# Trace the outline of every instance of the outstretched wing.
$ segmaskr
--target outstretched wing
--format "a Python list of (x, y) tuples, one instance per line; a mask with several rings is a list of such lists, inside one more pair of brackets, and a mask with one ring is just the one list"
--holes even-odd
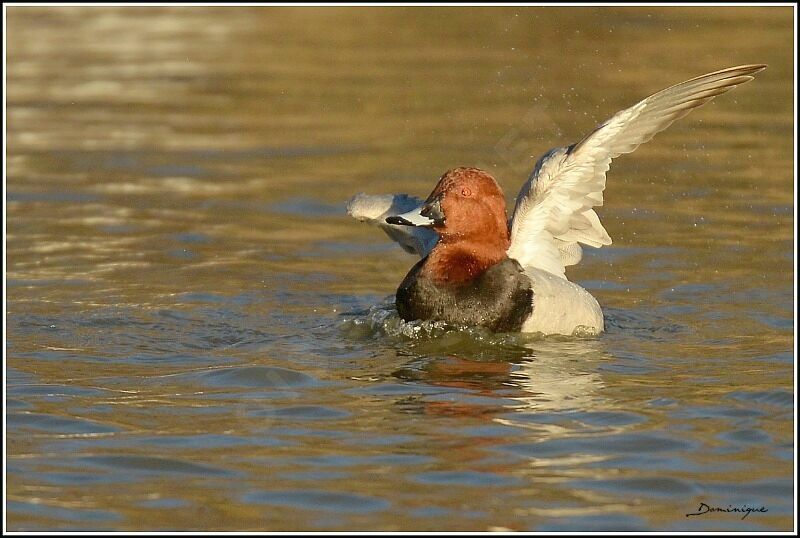
[(431, 229), (415, 226), (394, 225), (386, 223), (386, 217), (402, 214), (422, 205), (423, 200), (405, 194), (387, 195), (369, 195), (360, 192), (347, 203), (347, 213), (358, 220), (367, 222), (380, 228), (393, 240), (397, 242), (407, 253), (418, 254), (422, 259), (429, 253), (439, 239), (438, 234)]
[(610, 244), (611, 240), (592, 207), (602, 205), (607, 171), (613, 158), (631, 152), (695, 108), (738, 85), (753, 80), (753, 75), (767, 67), (762, 64), (733, 67), (704, 75), (667, 88), (616, 114), (579, 142), (566, 148), (555, 148), (541, 157), (518, 195), (511, 223), (511, 245), (507, 254), (525, 266), (538, 267), (565, 278), (564, 267), (581, 261), (581, 244), (597, 247)]

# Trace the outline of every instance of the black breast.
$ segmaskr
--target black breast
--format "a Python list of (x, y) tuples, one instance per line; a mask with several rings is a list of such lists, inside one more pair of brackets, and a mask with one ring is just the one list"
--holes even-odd
[(441, 285), (419, 275), (425, 260), (418, 262), (411, 270), (400, 285), (396, 294), (396, 303), (399, 314), (405, 320), (439, 320), (454, 324), (486, 327), (496, 332), (518, 332), (532, 310), (533, 293), (530, 281), (517, 261), (507, 258), (501, 262), (495, 264), (478, 277), (464, 283)]

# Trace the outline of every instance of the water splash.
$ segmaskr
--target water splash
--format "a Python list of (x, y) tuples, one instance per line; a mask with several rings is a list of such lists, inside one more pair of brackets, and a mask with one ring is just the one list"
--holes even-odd
[(457, 347), (466, 345), (475, 348), (486, 348), (490, 347), (510, 349), (530, 348), (530, 344), (537, 342), (597, 338), (594, 332), (583, 327), (578, 327), (572, 336), (555, 335), (547, 336), (541, 333), (495, 333), (485, 327), (449, 324), (443, 321), (427, 320), (404, 321), (399, 315), (395, 306), (394, 296), (389, 296), (364, 311), (349, 313), (343, 322), (343, 328), (349, 337), (358, 339), (383, 338), (410, 340), (417, 346), (436, 343), (438, 347)]

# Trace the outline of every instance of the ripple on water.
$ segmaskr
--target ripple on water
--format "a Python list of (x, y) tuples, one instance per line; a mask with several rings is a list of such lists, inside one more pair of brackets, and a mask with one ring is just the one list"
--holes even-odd
[(29, 399), (44, 399), (48, 401), (59, 401), (66, 400), (72, 397), (100, 397), (105, 396), (109, 393), (104, 389), (56, 384), (27, 384), (23, 385), (12, 385), (7, 387), (7, 395), (23, 397)]
[(505, 418), (511, 419), (517, 422), (547, 424), (555, 424), (576, 423), (588, 426), (625, 426), (639, 424), (647, 420), (645, 416), (633, 412), (613, 411), (574, 411), (570, 412), (540, 412), (534, 413), (522, 412), (504, 415)]
[(6, 410), (10, 409), (14, 410), (18, 410), (29, 409), (33, 407), (33, 405), (25, 401), (20, 399), (10, 398), (7, 397), (5, 402)]
[(523, 428), (508, 426), (500, 424), (481, 424), (483, 425), (468, 426), (459, 428), (455, 428), (451, 430), (454, 434), (463, 437), (474, 437), (487, 439), (494, 438), (501, 438), (506, 439), (516, 437), (520, 437), (528, 434)]
[(788, 391), (777, 390), (771, 391), (735, 391), (728, 394), (723, 398), (728, 399), (732, 399), (747, 403), (780, 407), (787, 409), (792, 409), (794, 405), (794, 394)]
[(718, 437), (723, 440), (736, 444), (740, 443), (749, 444), (759, 444), (764, 446), (768, 446), (772, 445), (772, 440), (771, 436), (761, 430), (749, 428), (745, 429), (740, 429), (720, 434)]
[(433, 463), (436, 459), (430, 456), (417, 454), (395, 453), (388, 453), (379, 455), (364, 456), (335, 455), (298, 457), (293, 460), (297, 464), (316, 467), (344, 467), (367, 466), (392, 465), (402, 466), (406, 468), (413, 465), (423, 465)]
[(795, 362), (795, 357), (793, 351), (784, 351), (757, 357), (753, 360), (758, 360), (762, 361), (778, 363), (778, 364), (793, 365)]
[(714, 460), (710, 462), (706, 460), (698, 462), (691, 460), (688, 453), (674, 452), (669, 454), (661, 453), (654, 455), (633, 452), (618, 455), (612, 458), (588, 463), (587, 467), (593, 468), (612, 469), (616, 472), (623, 470), (634, 472), (644, 470), (651, 472), (660, 471), (666, 473), (698, 473), (703, 474), (728, 472), (736, 468), (735, 464), (725, 460)]
[(557, 457), (576, 453), (606, 455), (621, 453), (650, 453), (688, 450), (694, 447), (692, 443), (672, 437), (649, 433), (630, 433), (626, 434), (583, 437), (559, 438), (533, 443), (524, 443), (510, 444), (498, 448), (525, 457)]
[(191, 503), (185, 499), (173, 498), (157, 498), (155, 499), (148, 499), (138, 502), (137, 505), (144, 508), (169, 509), (177, 509), (190, 507)]
[(50, 414), (23, 412), (6, 414), (6, 424), (9, 429), (31, 429), (43, 431), (49, 434), (99, 434), (120, 432), (119, 428), (112, 426), (81, 418), (56, 416)]
[(6, 511), (17, 514), (26, 514), (40, 518), (54, 520), (81, 523), (80, 528), (95, 531), (100, 530), (97, 523), (117, 521), (121, 519), (120, 515), (108, 510), (98, 510), (72, 506), (68, 508), (51, 505), (45, 502), (27, 502), (6, 500)]
[(76, 460), (87, 465), (105, 467), (120, 471), (149, 474), (153, 473), (160, 474), (188, 474), (201, 476), (212, 475), (234, 475), (231, 471), (223, 469), (170, 458), (133, 455), (106, 455), (102, 456), (91, 456), (81, 457)]
[(417, 383), (377, 383), (346, 390), (345, 393), (352, 394), (364, 394), (378, 396), (399, 396), (403, 397), (411, 395), (444, 393), (445, 389), (424, 385)]
[(403, 434), (384, 434), (367, 437), (360, 433), (357, 437), (352, 437), (345, 440), (349, 444), (379, 446), (385, 446), (406, 444), (410, 444), (419, 441), (419, 436)]
[(639, 532), (651, 530), (649, 525), (641, 518), (633, 515), (618, 513), (609, 513), (556, 519), (536, 526), (533, 530), (540, 532), (566, 532), (570, 533), (581, 532)]
[(339, 409), (324, 406), (314, 405), (303, 405), (299, 406), (292, 406), (260, 410), (250, 413), (250, 416), (272, 417), (291, 420), (335, 420), (345, 418), (350, 416), (349, 412)]
[(278, 478), (296, 481), (313, 481), (311, 482), (330, 480), (346, 480), (350, 475), (348, 472), (336, 471), (310, 470), (312, 471), (305, 471), (287, 472), (278, 474), (277, 477)]
[[(781, 501), (793, 498), (794, 492), (794, 486), (792, 478), (773, 478), (747, 482), (730, 481), (726, 482), (706, 482), (702, 484), (706, 492), (716, 495), (727, 500), (727, 502), (750, 503), (759, 502), (763, 503), (765, 498), (771, 498), (780, 499), (781, 510), (788, 509), (792, 505)], [(772, 511), (776, 511), (780, 508), (776, 505)]]
[(765, 414), (762, 410), (718, 405), (709, 405), (707, 406), (688, 406), (669, 412), (672, 417), (683, 419), (706, 419), (710, 418), (735, 419), (759, 418)]
[(423, 484), (440, 485), (452, 485), (482, 487), (485, 486), (503, 486), (521, 483), (519, 478), (508, 476), (504, 476), (494, 473), (470, 471), (433, 471), (419, 474), (412, 477), (412, 480)]
[(77, 464), (71, 459), (60, 459), (48, 457), (37, 457), (13, 458), (8, 459), (6, 470), (9, 476), (36, 476), (41, 483), (60, 486), (74, 486), (115, 483), (115, 477), (104, 469), (90, 468)]
[(218, 388), (233, 387), (242, 388), (293, 388), (311, 386), (320, 383), (317, 379), (307, 374), (297, 371), (284, 368), (267, 366), (242, 366), (240, 367), (217, 368), (183, 374), (179, 374), (180, 377), (187, 377), (196, 378), (202, 385)]
[(696, 493), (697, 489), (694, 485), (681, 479), (666, 477), (638, 477), (606, 480), (582, 480), (569, 482), (571, 486), (580, 489), (598, 490), (608, 494), (613, 494), (631, 501), (637, 497), (672, 497), (677, 496), (684, 497)]
[(382, 498), (346, 493), (315, 490), (287, 490), (285, 491), (268, 491), (248, 493), (243, 496), (244, 502), (255, 504), (266, 504), (276, 506), (283, 506), (304, 509), (312, 511), (322, 510), (343, 513), (367, 513), (384, 510), (390, 507), (390, 503)]
[[(6, 387), (25, 384), (34, 384), (39, 380), (32, 374), (6, 364)], [(7, 342), (7, 346), (11, 346), (10, 342)]]
[(287, 442), (271, 436), (242, 436), (230, 434), (196, 434), (192, 435), (134, 435), (116, 436), (100, 439), (93, 438), (90, 442), (80, 439), (58, 440), (48, 444), (48, 449), (52, 451), (66, 451), (75, 452), (81, 449), (91, 449), (108, 448), (119, 449), (140, 447), (144, 449), (157, 447), (159, 451), (171, 450), (177, 452), (184, 450), (191, 450), (198, 451), (225, 448), (242, 447), (265, 447), (287, 445)]
[(34, 470), (39, 478), (43, 483), (56, 486), (74, 487), (77, 486), (87, 486), (118, 483), (118, 480), (113, 475), (81, 472), (43, 472), (39, 470)]

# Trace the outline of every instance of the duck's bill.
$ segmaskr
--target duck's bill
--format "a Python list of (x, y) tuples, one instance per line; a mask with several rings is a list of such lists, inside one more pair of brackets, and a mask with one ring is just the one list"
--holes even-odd
[(442, 194), (434, 195), (432, 194), (424, 204), (408, 212), (399, 215), (387, 217), (386, 222), (391, 224), (426, 227), (443, 226), (445, 222), (445, 217), (441, 206)]
[(421, 214), (426, 206), (424, 205), (402, 214), (391, 216), (386, 218), (385, 221), (389, 224), (410, 226), (431, 227), (436, 223), (435, 220)]

